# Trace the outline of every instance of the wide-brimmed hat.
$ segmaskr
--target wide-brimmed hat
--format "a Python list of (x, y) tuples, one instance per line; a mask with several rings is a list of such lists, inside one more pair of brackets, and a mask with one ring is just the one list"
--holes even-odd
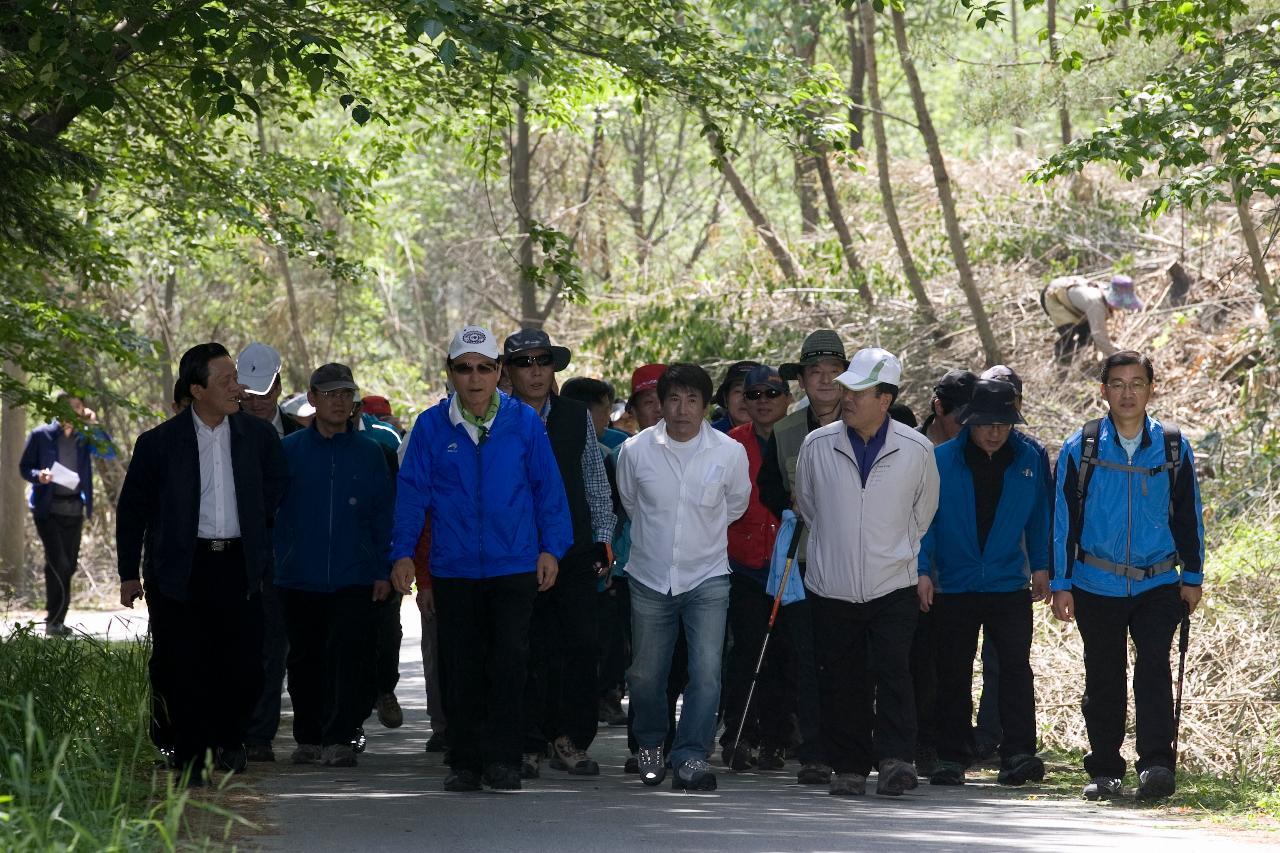
[(782, 379), (793, 380), (799, 379), (804, 367), (830, 358), (840, 361), (844, 369), (848, 369), (849, 363), (844, 346), (838, 334), (831, 329), (820, 329), (812, 332), (806, 337), (802, 345), (800, 358), (798, 362), (783, 363), (778, 369)]
[(1143, 302), (1136, 296), (1133, 280), (1127, 275), (1117, 275), (1112, 277), (1109, 283), (1103, 290), (1105, 300), (1111, 308), (1124, 310), (1141, 310), (1144, 306)]
[(558, 372), (565, 369), (569, 364), (571, 357), (571, 351), (565, 347), (552, 345), (548, 334), (540, 329), (523, 329), (507, 337), (504, 343), (503, 354), (504, 360), (521, 353), (539, 349), (546, 349), (553, 357), (553, 371)]
[(727, 405), (727, 396), (734, 384), (742, 382), (752, 369), (760, 366), (759, 362), (751, 360), (743, 360), (731, 364), (727, 370), (723, 379), (712, 398), (712, 403), (722, 406)]
[(1012, 384), (1008, 381), (996, 379), (979, 379), (974, 383), (972, 397), (970, 401), (960, 413), (957, 419), (962, 426), (970, 426), (998, 424), (1019, 424), (1025, 422), (1015, 405), (1016, 393)]
[(1022, 381), (1018, 374), (1011, 368), (1002, 364), (998, 364), (989, 368), (982, 373), (979, 378), (984, 379), (991, 379), (1005, 381), (1012, 385), (1019, 396), (1023, 393), (1023, 386)]
[(874, 387), (882, 383), (897, 386), (901, 383), (901, 364), (895, 355), (881, 348), (864, 348), (856, 353), (845, 372), (836, 377), (835, 381), (848, 390), (857, 391)]

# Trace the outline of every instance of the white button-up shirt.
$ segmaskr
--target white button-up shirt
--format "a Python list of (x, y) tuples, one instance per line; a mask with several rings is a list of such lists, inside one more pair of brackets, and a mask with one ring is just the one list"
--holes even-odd
[(621, 501), (631, 519), (631, 551), (625, 573), (632, 579), (661, 594), (681, 595), (712, 577), (728, 574), (727, 527), (747, 509), (751, 491), (748, 461), (743, 445), (702, 422), (696, 449), (684, 466), (670, 445), (664, 421), (627, 440), (620, 449), (617, 466), (617, 483)]
[(211, 428), (192, 410), (199, 454), (200, 496), (197, 536), (204, 539), (224, 539), (237, 538), (241, 535), (231, 456), (231, 437), (229, 421), (225, 417), (217, 427)]

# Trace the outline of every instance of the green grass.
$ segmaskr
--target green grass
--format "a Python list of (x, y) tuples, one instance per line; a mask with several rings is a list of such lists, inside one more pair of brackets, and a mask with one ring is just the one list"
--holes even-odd
[(0, 641), (0, 849), (10, 853), (56, 850), (168, 850), (207, 849), (217, 845), (205, 832), (225, 837), (232, 826), (244, 822), (218, 805), (191, 797), (183, 783), (154, 768), (156, 753), (147, 735), (150, 715), (147, 682), (147, 642), (110, 643), (87, 638), (48, 640), (22, 626)]

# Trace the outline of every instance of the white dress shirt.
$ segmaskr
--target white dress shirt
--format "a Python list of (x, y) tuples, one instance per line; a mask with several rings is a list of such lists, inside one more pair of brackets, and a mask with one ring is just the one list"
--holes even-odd
[(660, 594), (682, 595), (712, 577), (728, 574), (727, 527), (747, 509), (752, 489), (744, 446), (703, 422), (686, 463), (682, 464), (667, 435), (665, 421), (627, 440), (620, 449), (617, 466), (617, 484), (622, 503), (631, 519), (632, 545), (626, 572), (629, 577)]
[(232, 465), (230, 425), (226, 417), (216, 428), (211, 428), (192, 410), (192, 416), (195, 426), (199, 457), (200, 481), (200, 498), (197, 537), (204, 539), (224, 539), (237, 538), (241, 535)]

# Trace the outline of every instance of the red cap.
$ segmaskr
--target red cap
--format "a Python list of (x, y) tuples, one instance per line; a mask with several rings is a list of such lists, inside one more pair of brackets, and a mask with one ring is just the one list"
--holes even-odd
[(666, 372), (667, 366), (663, 364), (647, 364), (638, 368), (633, 372), (631, 382), (632, 396), (642, 391), (656, 387), (661, 376)]
[(362, 411), (375, 416), (392, 415), (392, 410), (388, 399), (382, 396), (370, 395), (362, 398)]

